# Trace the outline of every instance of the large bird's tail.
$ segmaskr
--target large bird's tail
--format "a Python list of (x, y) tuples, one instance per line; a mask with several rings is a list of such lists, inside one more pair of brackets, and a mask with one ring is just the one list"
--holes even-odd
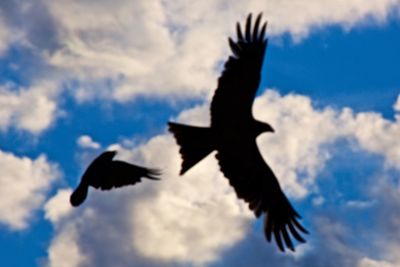
[(182, 175), (193, 166), (205, 157), (215, 149), (213, 137), (211, 129), (207, 127), (198, 127), (169, 122), (169, 131), (174, 134), (177, 142), (180, 147), (180, 152), (183, 161), (180, 173)]
[(80, 183), (79, 185), (71, 195), (70, 198), (70, 202), (72, 206), (76, 207), (82, 204), (86, 198), (88, 193), (88, 185), (84, 184), (85, 183)]

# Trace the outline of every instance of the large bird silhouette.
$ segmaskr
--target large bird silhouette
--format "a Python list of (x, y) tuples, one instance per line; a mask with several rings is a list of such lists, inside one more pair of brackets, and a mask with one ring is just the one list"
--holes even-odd
[(173, 133), (180, 148), (180, 153), (182, 157), (181, 175), (213, 151), (217, 151), (216, 156), (221, 170), (230, 183), (239, 198), (247, 202), (257, 218), (264, 214), (264, 231), (266, 239), (270, 242), (273, 234), (280, 250), (284, 252), (285, 246), (293, 251), (295, 250), (289, 233), (300, 242), (306, 242), (298, 232), (309, 233), (298, 221), (301, 217), (294, 209), (284, 194), (273, 172), (263, 159), (256, 144), (256, 137), (263, 132), (275, 132), (269, 124), (254, 119), (252, 112), (252, 106), (260, 81), (263, 61), (268, 39), (264, 38), (267, 23), (264, 23), (260, 30), (261, 14), (257, 17), (252, 29), (252, 14), (247, 17), (244, 35), (238, 22), (237, 25), (237, 39), (236, 43), (229, 37), (229, 44), (233, 54), (229, 58), (225, 64), (223, 72), (218, 81), (218, 86), (213, 97), (211, 105), (211, 127), (198, 127), (169, 122), (169, 131)]
[(149, 169), (131, 164), (123, 161), (113, 160), (113, 159), (117, 152), (115, 151), (106, 151), (96, 158), (89, 166), (82, 177), (80, 183), (70, 197), (70, 201), (71, 205), (76, 207), (83, 203), (87, 196), (89, 185), (97, 189), (108, 190), (129, 185), (133, 185), (141, 181), (141, 177), (143, 177), (154, 180), (159, 180), (158, 176), (161, 174), (159, 170), (153, 169)]

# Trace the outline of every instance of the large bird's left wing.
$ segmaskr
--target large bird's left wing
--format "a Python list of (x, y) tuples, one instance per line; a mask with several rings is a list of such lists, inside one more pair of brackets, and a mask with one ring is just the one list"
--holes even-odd
[(141, 181), (142, 176), (143, 177), (154, 180), (159, 180), (158, 176), (162, 173), (159, 170), (146, 168), (138, 166), (125, 162), (116, 160), (111, 162), (109, 170), (107, 171), (107, 175), (104, 176), (105, 178), (100, 187), (101, 190), (108, 190), (114, 187), (121, 187), (129, 185), (133, 185)]
[(294, 246), (291, 239), (290, 234), (296, 239), (301, 242), (306, 242), (298, 232), (308, 233), (299, 222), (300, 216), (294, 209), (282, 191), (276, 177), (268, 165), (265, 163), (254, 139), (248, 141), (244, 140), (235, 146), (226, 145), (219, 148), (216, 157), (218, 160), (221, 170), (234, 189), (238, 197), (248, 203), (249, 207), (258, 218), (261, 214), (265, 214), (264, 229), (266, 240), (270, 241), (273, 234), (278, 247), (284, 252), (285, 246), (294, 251)]
[(253, 29), (252, 26), (252, 18), (251, 14), (247, 17), (244, 35), (238, 22), (237, 27), (237, 40), (236, 42), (229, 38), (229, 44), (233, 55), (231, 55), (225, 64), (223, 72), (218, 81), (218, 86), (213, 97), (211, 105), (211, 123), (212, 127), (222, 127), (227, 125), (236, 126), (242, 122), (246, 122), (252, 119), (252, 106), (260, 81), (262, 64), (268, 40), (264, 38), (267, 23), (263, 24), (260, 31), (261, 14), (257, 17)]

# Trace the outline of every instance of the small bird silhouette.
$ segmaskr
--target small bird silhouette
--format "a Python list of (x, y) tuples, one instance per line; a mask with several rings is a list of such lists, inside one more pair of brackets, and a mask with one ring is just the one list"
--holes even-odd
[(229, 45), (233, 54), (226, 61), (222, 75), (218, 78), (218, 85), (211, 103), (211, 127), (198, 127), (169, 122), (169, 131), (173, 133), (180, 148), (180, 153), (183, 159), (180, 175), (184, 173), (214, 150), (221, 170), (230, 183), (239, 198), (247, 202), (257, 218), (264, 214), (264, 231), (266, 239), (270, 241), (273, 234), (280, 250), (284, 252), (285, 246), (294, 252), (294, 246), (289, 234), (300, 242), (305, 242), (299, 231), (307, 234), (307, 230), (297, 221), (300, 217), (284, 194), (274, 173), (264, 160), (256, 144), (256, 137), (263, 132), (275, 132), (269, 124), (254, 119), (252, 112), (252, 107), (255, 96), (260, 83), (262, 66), (267, 45), (267, 40), (263, 37), (267, 28), (265, 22), (260, 29), (261, 13), (257, 18), (252, 29), (252, 18), (251, 13), (247, 18), (244, 34), (238, 22), (236, 29), (238, 38), (236, 42), (229, 38)]
[(141, 181), (142, 176), (153, 180), (159, 180), (158, 176), (162, 173), (156, 169), (150, 169), (134, 165), (123, 161), (113, 160), (114, 156), (118, 153), (115, 151), (106, 151), (96, 158), (89, 166), (82, 177), (80, 183), (70, 197), (70, 204), (75, 207), (83, 203), (87, 196), (89, 185), (97, 189), (108, 190), (129, 185), (133, 185)]

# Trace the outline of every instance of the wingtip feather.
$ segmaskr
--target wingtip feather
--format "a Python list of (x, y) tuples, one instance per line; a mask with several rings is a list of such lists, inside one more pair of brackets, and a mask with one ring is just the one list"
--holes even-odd
[(264, 41), (266, 29), (268, 24), (268, 22), (265, 22), (262, 27), (260, 32), (259, 35), (258, 41)]
[(240, 48), (238, 44), (236, 43), (229, 37), (228, 39), (229, 45), (231, 49), (231, 50), (236, 57), (239, 57), (240, 53)]
[(244, 41), (244, 39), (241, 29), (239, 21), (238, 23), (237, 21), (236, 26), (237, 36), (239, 41)]
[(253, 31), (253, 40), (251, 41), (257, 41), (259, 40), (258, 35), (258, 31), (262, 15), (262, 13), (260, 13), (257, 17), (255, 23)]
[(246, 20), (246, 24), (245, 37), (247, 42), (251, 42), (251, 31), (252, 17), (252, 13), (250, 13), (247, 18)]

